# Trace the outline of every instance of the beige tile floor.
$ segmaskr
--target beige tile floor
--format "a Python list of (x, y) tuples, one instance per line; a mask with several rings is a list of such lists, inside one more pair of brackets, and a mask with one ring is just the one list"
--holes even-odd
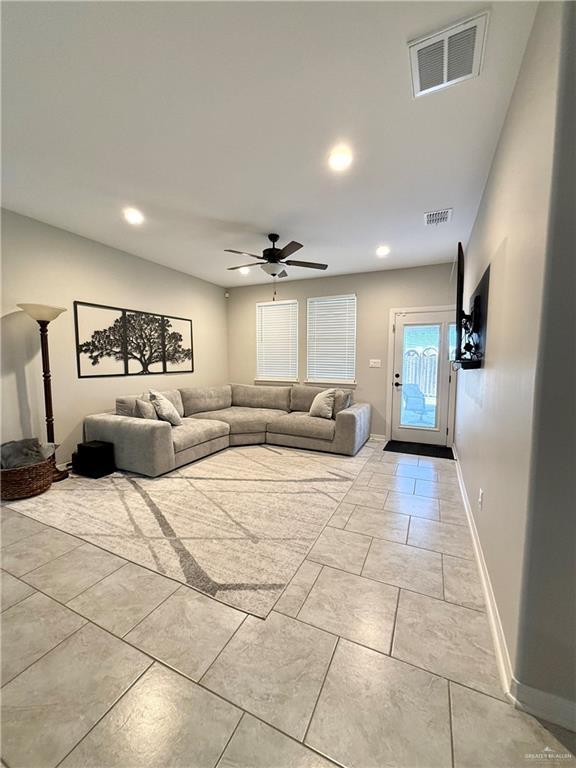
[(357, 478), (266, 621), (252, 617), (85, 542), (3, 508), (1, 516), (2, 556), (2, 765), (12, 768), (322, 768), (335, 764), (349, 768), (511, 768), (536, 764), (532, 756), (545, 754), (546, 765), (576, 765), (568, 750), (575, 737), (516, 710), (503, 699), (480, 584), (454, 462), (382, 452), (380, 444), (370, 442), (354, 460), (332, 458), (336, 466)]

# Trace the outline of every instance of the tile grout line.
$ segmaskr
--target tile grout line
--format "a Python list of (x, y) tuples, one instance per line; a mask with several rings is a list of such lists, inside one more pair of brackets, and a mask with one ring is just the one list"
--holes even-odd
[[(361, 573), (355, 573), (336, 566), (311, 560), (306, 561), (311, 562), (324, 568), (329, 568), (340, 572), (359, 577), (378, 584), (383, 584), (387, 586), (396, 588), (414, 594), (430, 598), (457, 607), (464, 608), (471, 611), (485, 615), (487, 611), (478, 609), (465, 605), (444, 599), (443, 597), (437, 597), (428, 593), (419, 591), (413, 588), (378, 579), (371, 576), (366, 576)], [(283, 612), (273, 608), (271, 612), (281, 613), (286, 616)], [(399, 544), (402, 546), (408, 546), (395, 542), (388, 542)], [(434, 551), (432, 554), (441, 554)], [(426, 552), (430, 550), (420, 550)]]
[(1, 684), (0, 690), (4, 688), (17, 679), (21, 675), (50, 653), (76, 634), (78, 632), (84, 628), (89, 622), (85, 617), (79, 617), (84, 619), (83, 623), (69, 634), (53, 646), (44, 652), (44, 653), (29, 664), (23, 669), (18, 672), (15, 676)]
[(323, 564), (317, 564), (320, 565), (320, 569), (318, 573), (314, 579), (312, 584), (295, 616), (289, 618), (294, 618), (295, 620), (299, 620), (298, 617), (309, 597), (325, 567)]
[[(8, 570), (8, 569), (3, 563), (2, 568), (7, 572), (23, 581), (23, 577), (43, 566), (58, 560), (73, 551), (81, 547), (85, 542), (79, 539), (78, 540), (80, 543), (74, 546), (57, 556), (33, 568), (18, 575)], [(50, 530), (54, 530), (60, 533), (76, 538), (60, 529), (53, 528)], [(27, 539), (32, 538), (37, 535), (40, 535), (45, 532), (40, 532), (30, 537), (26, 537)], [(9, 545), (1, 550), (2, 555), (8, 547), (13, 545)], [(21, 543), (19, 542), (14, 542), (14, 544)]]
[(340, 637), (338, 636), (335, 643), (331, 656), (327, 665), (326, 669), (315, 703), (302, 739), (302, 744), (305, 745), (312, 722), (314, 716), (326, 682), (336, 651), (340, 641)]
[[(27, 576), (37, 570), (58, 560), (75, 551), (88, 542), (78, 539), (80, 543), (72, 547), (64, 552), (48, 561), (37, 566), (23, 573), (18, 577), (23, 581), (22, 576)], [(67, 532), (55, 528), (51, 529), (64, 534), (72, 537), (73, 538), (78, 538), (71, 534), (67, 534)]]
[(214, 768), (218, 768), (225, 753), (229, 745), (239, 728), (247, 713), (243, 710), (239, 710), (241, 711), (241, 715), (238, 721), (234, 727), (221, 752), (218, 757), (216, 763), (214, 764)]
[(164, 598), (153, 608), (144, 616), (136, 622), (136, 624), (121, 635), (121, 639), (131, 632), (150, 616), (168, 600), (180, 590), (183, 585), (182, 585), (174, 590)]
[[(474, 562), (474, 558), (465, 557), (461, 555), (457, 555), (439, 550), (436, 550), (413, 544), (403, 543), (403, 542), (391, 539), (386, 539), (381, 536), (373, 536), (371, 537), (384, 541), (389, 541), (392, 543), (400, 544), (404, 546), (409, 546), (422, 551), (429, 552), (434, 552), (438, 554), (444, 554), (449, 557), (452, 557), (469, 562)], [(351, 529), (346, 528), (344, 529), (337, 529), (351, 533), (355, 533), (366, 536), (370, 536), (370, 534), (362, 533), (358, 531), (354, 531)], [(456, 526), (459, 528), (463, 528), (465, 526)], [(438, 522), (433, 520), (432, 520), (429, 522)], [(335, 526), (326, 526), (332, 528)], [(418, 516), (410, 516), (414, 518)], [(421, 520), (425, 518), (417, 518)], [(384, 511), (382, 510), (374, 510), (377, 511)], [(308, 556), (306, 559), (310, 559)]]
[[(200, 685), (202, 680), (208, 673), (217, 660), (219, 659), (225, 649), (243, 626), (247, 619), (250, 614), (246, 614), (246, 615), (214, 658), (196, 682)], [(209, 690), (205, 684), (202, 685), (208, 690)]]
[[(371, 535), (370, 540), (368, 546), (360, 571), (358, 575), (363, 578), (362, 573), (365, 567), (372, 545), (374, 541), (374, 537), (372, 536)], [(373, 580), (376, 581), (378, 580)], [(385, 582), (380, 582), (383, 583)]]
[(447, 685), (448, 689), (448, 707), (450, 738), (451, 756), (451, 760), (452, 768), (456, 767), (455, 766), (454, 741), (453, 719), (452, 704), (451, 687), (451, 683), (449, 680)]
[[(103, 576), (96, 581), (92, 584), (82, 590), (77, 594), (69, 598), (68, 602), (70, 602), (78, 597), (110, 576), (116, 573), (130, 563), (129, 561), (125, 561), (111, 572)], [(22, 579), (22, 581), (32, 588), (37, 589), (34, 584), (31, 583)], [(59, 558), (54, 558), (56, 559), (44, 565), (49, 565)], [(28, 575), (34, 571), (32, 571), (24, 575), (26, 576), (30, 576)], [(53, 599), (56, 599), (51, 595), (47, 595)], [(67, 603), (61, 603), (67, 607)]]
[(89, 735), (108, 714), (126, 695), (138, 682), (151, 668), (155, 663), (153, 660), (129, 685), (114, 701), (74, 746), (55, 764), (54, 768), (58, 768), (62, 763)]
[(4, 571), (4, 569), (0, 568), (0, 572), (6, 573), (10, 577), (22, 582), (25, 586), (29, 586), (30, 588), (34, 590), (31, 594), (26, 595), (10, 605), (5, 607), (2, 607), (0, 611), (0, 615), (23, 602), (25, 600), (33, 595), (36, 590), (30, 585), (7, 571)]
[[(0, 551), (5, 551), (6, 549), (14, 544), (20, 543), (26, 539), (44, 532), (41, 530), (26, 534), (20, 538), (17, 539), (7, 544), (2, 543), (0, 547)], [(31, 520), (47, 528), (49, 527), (34, 518), (28, 517), (17, 511), (9, 507), (2, 507), (8, 509), (12, 512), (17, 514), (27, 520)]]
[(398, 593), (396, 603), (396, 607), (395, 611), (392, 631), (391, 635), (389, 656), (392, 658), (393, 657), (394, 645), (398, 615), (400, 598), (401, 588), (398, 588)]
[[(318, 626), (304, 619), (294, 619), (304, 625), (321, 631), (326, 634), (330, 635), (336, 639), (336, 640), (341, 639), (370, 651), (376, 652), (391, 659), (391, 653), (368, 645), (356, 639), (353, 639), (344, 635), (340, 635), (333, 631)], [(437, 673), (430, 672), (430, 674), (436, 674), (438, 677)], [(291, 619), (295, 617), (287, 617)], [(410, 664), (410, 662), (404, 662)]]
[[(440, 509), (437, 510), (438, 518), (431, 517), (426, 515), (418, 515), (413, 512), (402, 512), (392, 509), (386, 507), (384, 501), (383, 506), (377, 507), (368, 506), (364, 504), (358, 504), (354, 502), (346, 502), (345, 497), (341, 503), (347, 503), (365, 509), (369, 509), (375, 511), (385, 511), (394, 514), (407, 517), (408, 516), (415, 517), (419, 519), (437, 523), (443, 523), (444, 525), (453, 526), (459, 528), (467, 528), (467, 522), (458, 523), (443, 521), (441, 518), (442, 513)], [(415, 498), (431, 502), (433, 501), (458, 504), (458, 502), (453, 502), (433, 497), (425, 497), (417, 496)], [(387, 494), (396, 493), (401, 495), (414, 496), (410, 494), (403, 494), (396, 491), (384, 489), (372, 489), (375, 490), (387, 490)], [(464, 509), (462, 514), (465, 514)]]

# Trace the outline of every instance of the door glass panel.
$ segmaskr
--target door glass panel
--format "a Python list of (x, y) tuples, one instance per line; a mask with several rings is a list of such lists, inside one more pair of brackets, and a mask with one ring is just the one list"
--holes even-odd
[(448, 323), (448, 361), (455, 361), (456, 351), (456, 323)]
[(435, 428), (437, 424), (438, 366), (441, 328), (441, 324), (429, 324), (425, 325), (404, 325), (403, 339), (402, 378), (400, 420), (400, 426), (415, 428)]

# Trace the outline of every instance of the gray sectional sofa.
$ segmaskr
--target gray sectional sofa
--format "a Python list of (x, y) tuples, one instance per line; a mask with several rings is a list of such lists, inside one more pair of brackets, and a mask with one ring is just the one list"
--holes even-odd
[(104, 440), (114, 444), (116, 464), (119, 469), (154, 477), (228, 447), (264, 443), (354, 456), (370, 436), (371, 406), (365, 403), (351, 404), (351, 393), (340, 390), (336, 398), (334, 419), (311, 417), (308, 413), (314, 396), (325, 388), (302, 386), (268, 386), (233, 384), (210, 388), (196, 387), (161, 392), (172, 402), (182, 419), (182, 426), (172, 426), (166, 421), (136, 417), (136, 396), (117, 398), (115, 413), (105, 413), (88, 416), (84, 423), (85, 440)]

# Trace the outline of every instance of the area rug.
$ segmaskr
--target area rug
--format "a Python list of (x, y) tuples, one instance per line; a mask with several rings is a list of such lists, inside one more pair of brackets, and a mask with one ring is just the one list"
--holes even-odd
[(155, 479), (120, 472), (98, 480), (74, 476), (53, 486), (47, 493), (34, 498), (10, 503), (10, 507), (41, 522), (74, 535), (122, 557), (174, 579), (230, 605), (260, 617), (267, 615), (302, 562), (368, 458), (347, 458), (266, 446), (251, 446), (230, 449)]

